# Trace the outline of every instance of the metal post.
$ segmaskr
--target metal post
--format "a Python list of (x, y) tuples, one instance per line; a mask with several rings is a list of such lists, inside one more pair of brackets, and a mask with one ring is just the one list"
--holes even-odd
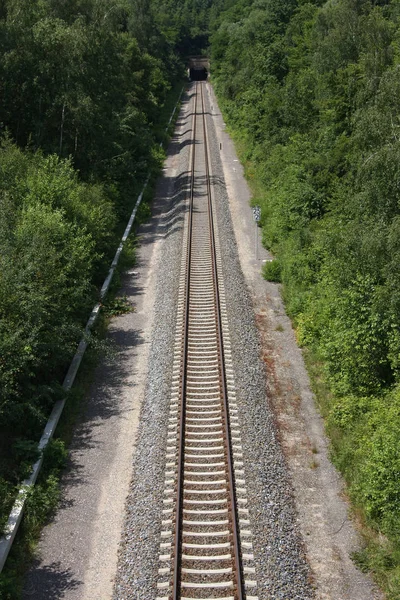
[(252, 210), (253, 214), (253, 218), (255, 223), (255, 229), (256, 227), (255, 234), (255, 256), (257, 261), (258, 259), (258, 222), (260, 221), (261, 217), (261, 208), (257, 205), (258, 206), (254, 206)]

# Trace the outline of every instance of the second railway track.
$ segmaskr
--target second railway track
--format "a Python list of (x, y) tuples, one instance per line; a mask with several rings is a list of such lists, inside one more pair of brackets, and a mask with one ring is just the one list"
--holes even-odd
[(185, 226), (174, 354), (174, 361), (168, 433), (158, 592), (158, 600), (214, 599), (219, 600), (256, 600), (256, 586), (240, 432), (238, 419), (221, 262), (212, 186), (207, 136), (207, 124), (203, 93), (205, 83), (194, 83), (191, 89), (193, 111), (188, 208)]

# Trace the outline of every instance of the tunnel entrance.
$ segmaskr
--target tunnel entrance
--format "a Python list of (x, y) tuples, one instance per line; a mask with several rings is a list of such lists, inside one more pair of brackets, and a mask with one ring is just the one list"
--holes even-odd
[(208, 74), (207, 69), (204, 67), (199, 67), (195, 68), (190, 68), (190, 72), (189, 76), (191, 81), (200, 81), (207, 80)]
[(191, 81), (202, 81), (207, 80), (209, 71), (209, 61), (207, 57), (201, 56), (191, 56), (188, 60), (188, 76)]

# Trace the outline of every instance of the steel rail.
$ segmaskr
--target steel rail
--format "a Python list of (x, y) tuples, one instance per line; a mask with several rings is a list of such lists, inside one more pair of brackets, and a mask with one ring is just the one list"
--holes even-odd
[[(228, 505), (232, 530), (231, 539), (233, 554), (233, 580), (235, 600), (244, 600), (245, 596), (239, 532), (239, 522), (236, 498), (232, 443), (231, 438), (227, 386), (224, 359), (224, 350), (218, 279), (216, 250), (210, 176), (208, 144), (203, 93), (203, 87), (200, 83), (201, 110), (204, 140), (206, 186), (207, 192), (210, 242), (211, 248), (211, 260), (216, 323), (220, 388), (223, 418), (224, 451), (226, 464), (228, 491)], [(194, 187), (195, 181), (196, 127), (198, 112), (198, 83), (195, 85), (195, 101), (192, 140), (192, 145), (188, 229), (187, 256), (187, 268), (185, 282), (184, 316), (182, 352), (182, 365), (180, 391), (181, 401), (178, 434), (178, 452), (174, 544), (172, 584), (172, 600), (180, 600), (181, 596), (182, 539), (183, 519), (185, 451), (187, 374), (189, 339), (189, 318), (191, 274), (191, 250), (193, 222)]]

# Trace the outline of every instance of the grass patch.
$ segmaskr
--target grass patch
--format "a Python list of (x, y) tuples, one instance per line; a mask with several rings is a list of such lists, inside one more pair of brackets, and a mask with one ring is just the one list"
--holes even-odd
[(370, 530), (368, 531), (364, 528), (363, 534), (365, 546), (361, 551), (354, 553), (352, 557), (357, 566), (364, 572), (368, 572), (372, 573), (375, 579), (382, 589), (386, 590), (388, 600), (399, 600), (400, 576), (400, 562), (399, 549), (394, 546), (387, 538)]
[(116, 296), (109, 301), (103, 306), (103, 310), (106, 316), (109, 317), (117, 316), (131, 312), (133, 312), (134, 308), (130, 301), (127, 299), (126, 294), (122, 296)]

